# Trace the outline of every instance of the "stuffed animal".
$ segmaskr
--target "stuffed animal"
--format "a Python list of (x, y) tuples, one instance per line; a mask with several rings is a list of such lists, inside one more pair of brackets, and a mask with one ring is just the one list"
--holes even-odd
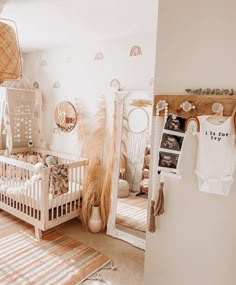
[(40, 170), (44, 167), (44, 164), (40, 162), (39, 162), (35, 164), (34, 167), (34, 176), (33, 174), (30, 180), (31, 182), (35, 182), (39, 180), (40, 180), (41, 176), (40, 174)]
[(51, 155), (47, 157), (46, 160), (46, 165), (49, 167), (57, 164), (57, 158), (53, 156), (51, 156)]

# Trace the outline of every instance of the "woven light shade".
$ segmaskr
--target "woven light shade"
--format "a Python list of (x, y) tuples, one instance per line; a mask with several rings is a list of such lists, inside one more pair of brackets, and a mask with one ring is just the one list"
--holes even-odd
[(11, 20), (0, 19), (0, 84), (6, 80), (16, 80), (21, 79), (22, 74), (21, 61), (21, 55), (18, 43), (18, 39), (16, 31), (17, 30), (12, 27), (15, 26), (14, 22), (10, 21)]

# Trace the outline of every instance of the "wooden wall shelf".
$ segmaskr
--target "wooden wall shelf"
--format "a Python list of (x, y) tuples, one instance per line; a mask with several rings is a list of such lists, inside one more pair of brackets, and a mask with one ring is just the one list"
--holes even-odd
[[(224, 116), (231, 116), (233, 110), (236, 105), (236, 95), (155, 95), (154, 97), (153, 114), (155, 117), (156, 113), (156, 104), (161, 100), (166, 100), (168, 103), (168, 109), (169, 113), (176, 113), (176, 110), (179, 108), (180, 104), (186, 101), (192, 102), (196, 107), (195, 111), (195, 115), (208, 115), (213, 114), (212, 107), (213, 104), (217, 102), (222, 104), (224, 106), (224, 110), (223, 112)], [(193, 112), (186, 112), (182, 111), (177, 113), (181, 116), (186, 117), (192, 116)], [(162, 116), (164, 112), (160, 112), (160, 116)]]

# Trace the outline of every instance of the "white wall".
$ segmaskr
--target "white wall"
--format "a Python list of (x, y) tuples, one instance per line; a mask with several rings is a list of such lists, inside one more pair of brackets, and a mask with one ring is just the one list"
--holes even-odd
[[(198, 191), (197, 179), (194, 173), (197, 145), (195, 138), (188, 138), (184, 152), (183, 159), (184, 165), (182, 169), (183, 177), (182, 181), (168, 180), (165, 186), (166, 203), (165, 214), (158, 219), (158, 229), (155, 234), (147, 233), (147, 247), (145, 259), (145, 285), (236, 285), (236, 183), (233, 184), (231, 193), (228, 197), (224, 197), (202, 193)], [(236, 19), (235, 15), (236, 7), (236, 2), (232, 0), (197, 0), (159, 0), (159, 17), (158, 21), (156, 73), (157, 83), (155, 87), (156, 94), (184, 94), (186, 88), (236, 88), (235, 66), (236, 62), (236, 39), (235, 35)]]
[[(87, 45), (70, 48), (58, 49), (51, 49), (28, 53), (24, 55), (24, 70), (27, 77), (33, 82), (38, 82), (40, 88), (43, 92), (46, 110), (45, 111), (44, 122), (46, 138), (50, 147), (54, 150), (73, 153), (78, 151), (78, 139), (75, 131), (67, 134), (53, 134), (53, 130), (56, 126), (54, 122), (54, 110), (59, 101), (66, 100), (73, 103), (78, 99), (86, 116), (90, 126), (94, 126), (94, 114), (98, 101), (98, 97), (104, 94), (107, 98), (108, 106), (111, 107), (114, 94), (114, 90), (110, 91), (110, 84), (113, 79), (119, 80), (122, 90), (153, 89), (153, 81), (155, 66), (155, 55), (156, 33), (152, 33), (140, 34), (111, 40), (95, 42), (91, 45)], [(137, 45), (141, 47), (142, 54), (138, 56), (129, 56), (131, 48)], [(94, 60), (95, 55), (102, 51), (104, 58), (103, 60)], [(60, 82), (60, 88), (52, 88), (56, 81)]]

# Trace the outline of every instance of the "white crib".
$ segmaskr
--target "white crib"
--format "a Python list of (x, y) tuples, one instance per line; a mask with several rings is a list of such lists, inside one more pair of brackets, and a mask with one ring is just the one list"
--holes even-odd
[(35, 233), (37, 240), (43, 236), (41, 232), (56, 226), (73, 218), (79, 216), (81, 203), (83, 184), (85, 180), (87, 161), (86, 159), (75, 160), (73, 156), (36, 148), (13, 149), (12, 154), (21, 152), (29, 152), (33, 154), (39, 154), (43, 156), (51, 155), (57, 158), (59, 164), (65, 164), (68, 168), (68, 192), (55, 197), (49, 193), (50, 167), (41, 167), (37, 170), (35, 165), (12, 158), (0, 155), (0, 208), (35, 226)]

